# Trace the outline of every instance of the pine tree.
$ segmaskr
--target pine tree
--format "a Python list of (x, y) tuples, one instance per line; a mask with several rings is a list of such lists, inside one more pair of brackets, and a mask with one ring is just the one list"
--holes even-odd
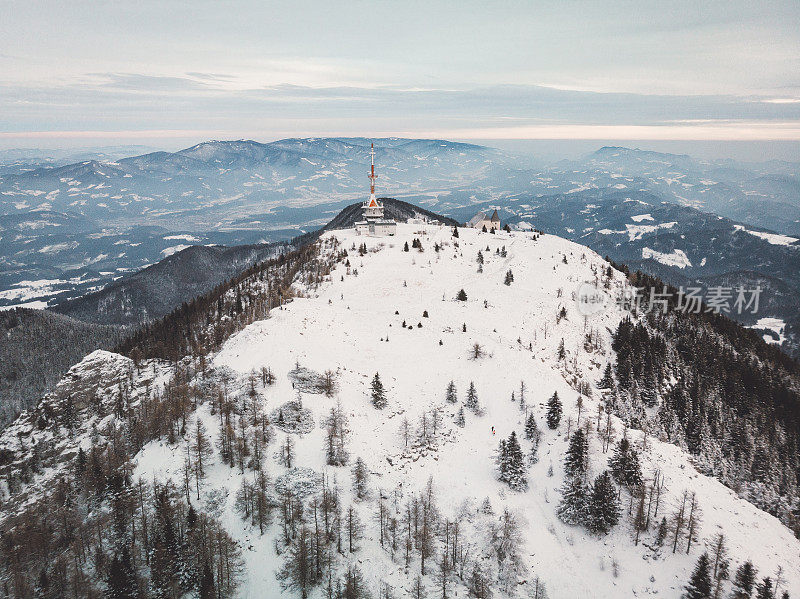
[(528, 417), (526, 421), (525, 428), (525, 438), (528, 440), (538, 441), (540, 434), (534, 415), (531, 413)]
[(619, 522), (620, 512), (618, 494), (608, 471), (604, 471), (594, 481), (588, 503), (588, 526), (591, 531), (600, 534), (606, 533)]
[(459, 237), (459, 234), (457, 226), (454, 226), (452, 233), (452, 237), (457, 238)]
[(733, 591), (731, 595), (731, 599), (750, 599), (755, 586), (756, 574), (756, 570), (751, 561), (748, 560), (738, 567), (733, 582)]
[(666, 517), (662, 517), (662, 519), (660, 523), (657, 531), (656, 542), (658, 546), (663, 546), (663, 544), (666, 539), (668, 532), (668, 526), (667, 522)]
[(454, 381), (451, 380), (447, 386), (446, 395), (446, 401), (450, 403), (457, 403), (458, 400), (457, 395), (456, 387)]
[(710, 561), (707, 553), (703, 553), (698, 560), (695, 568), (686, 589), (686, 599), (711, 599), (712, 595), (712, 585), (710, 571)]
[(479, 599), (488, 599), (492, 597), (491, 584), (490, 580), (484, 571), (479, 560), (476, 560), (473, 567), (472, 573), (469, 579), (468, 584), (469, 594)]
[(561, 500), (557, 508), (557, 515), (564, 522), (571, 525), (581, 525), (586, 523), (588, 518), (587, 489), (581, 477), (567, 477), (561, 489)]
[(456, 297), (457, 301), (467, 301), (467, 295), (464, 289), (462, 288), (458, 293)]
[(610, 361), (606, 366), (606, 368), (603, 377), (599, 383), (598, 382), (598, 387), (602, 389), (612, 389), (614, 383), (612, 367)]
[(479, 408), (477, 392), (475, 387), (474, 382), (471, 381), (469, 386), (465, 403), (466, 407), (477, 414)]
[(514, 281), (514, 277), (512, 272), (509, 268), (505, 276), (504, 283), (506, 286), (510, 286), (510, 284)]
[(558, 349), (557, 356), (559, 361), (561, 361), (565, 360), (566, 356), (565, 350), (564, 339), (562, 338), (559, 344)]
[(387, 404), (384, 387), (377, 372), (376, 372), (371, 384), (371, 394), (373, 406), (379, 409), (383, 409)]
[(578, 428), (571, 436), (565, 458), (564, 469), (566, 474), (569, 476), (583, 477), (586, 473), (588, 465), (588, 444), (583, 429)]
[(410, 252), (409, 247), (407, 240), (404, 244), (403, 251), (405, 252)]
[(756, 587), (756, 599), (776, 599), (773, 591), (773, 583), (770, 577), (765, 577), (760, 584)]
[(503, 482), (507, 482), (508, 472), (509, 466), (508, 468), (509, 460), (508, 458), (507, 441), (501, 438), (495, 460), (499, 473), (499, 480)]
[(107, 580), (107, 586), (105, 596), (109, 599), (134, 599), (139, 596), (138, 587), (135, 571), (132, 565), (129, 551), (126, 545), (123, 549), (120, 556), (114, 556), (110, 565)]
[(548, 401), (547, 417), (546, 415), (548, 427), (551, 429), (557, 429), (560, 423), (563, 409), (562, 404), (556, 391)]
[(465, 415), (463, 406), (460, 406), (457, 414), (455, 419), (455, 423), (460, 427), (463, 428), (465, 425)]
[(626, 487), (630, 490), (640, 487), (643, 483), (640, 464), (636, 450), (632, 448), (628, 439), (623, 437), (619, 442), (613, 454), (609, 460), (609, 467), (616, 482)]
[[(505, 444), (503, 460), (501, 467), (501, 479), (505, 482), (514, 490), (521, 491), (527, 489), (528, 484), (527, 481), (523, 455), (516, 434), (514, 430)], [(501, 442), (501, 453), (504, 445)]]

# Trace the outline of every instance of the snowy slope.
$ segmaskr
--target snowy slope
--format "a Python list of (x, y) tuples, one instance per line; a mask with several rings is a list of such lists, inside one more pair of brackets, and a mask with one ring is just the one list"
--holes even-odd
[[(340, 558), (357, 560), (372, 589), (388, 582), (398, 597), (407, 596), (420, 564), (413, 560), (410, 575), (379, 548), (373, 519), (378, 488), (390, 495), (399, 487), (405, 498), (420, 490), (432, 476), (443, 518), (465, 513), (476, 548), (486, 524), (477, 507), (488, 496), (496, 514), (508, 506), (523, 520), (528, 578), (542, 577), (551, 598), (679, 597), (700, 552), (702, 542), (688, 554), (633, 545), (631, 520), (626, 516), (610, 534), (599, 539), (579, 527), (565, 526), (555, 515), (563, 473), (567, 420), (577, 418), (577, 380), (598, 381), (609, 358), (611, 332), (624, 315), (613, 307), (584, 320), (572, 297), (582, 282), (596, 280), (606, 263), (589, 249), (557, 237), (519, 233), (490, 235), (462, 229), (457, 240), (446, 227), (400, 224), (395, 238), (363, 238), (350, 231), (332, 231), (323, 236), (323, 252), (348, 249), (350, 268), (340, 262), (327, 283), (230, 338), (210, 364), (238, 374), (230, 392), (244, 392), (250, 372), (267, 365), (277, 376), (276, 385), (258, 389), (266, 413), (298, 395), (287, 375), (297, 364), (321, 372), (329, 369), (338, 372), (338, 395), (303, 394), (303, 405), (314, 413), (315, 429), (295, 436), (298, 465), (329, 474), (349, 494), (350, 469), (325, 466), (323, 419), (339, 399), (349, 416), (351, 458), (362, 457), (370, 468), (372, 500), (355, 504), (368, 528), (360, 552)], [(704, 514), (700, 539), (723, 530), (728, 537), (734, 566), (751, 558), (764, 576), (783, 566), (791, 593), (800, 595), (800, 543), (778, 520), (747, 503), (717, 481), (698, 473), (682, 450), (649, 437), (643, 452), (643, 471), (647, 477), (658, 467), (666, 477), (666, 516), (683, 490), (696, 491)], [(275, 523), (263, 537), (233, 512), (234, 497), (243, 477), (216, 458), (202, 490), (206, 507), (212, 504), (231, 533), (242, 543), (247, 569), (240, 596), (249, 598), (282, 596), (275, 575), (283, 560), (273, 549), (279, 526)], [(494, 456), (499, 441), (515, 430), (522, 439), (524, 415), (511, 397), (525, 381), (527, 399), (544, 434), (538, 463), (529, 467), (530, 490), (517, 494), (496, 480)], [(151, 443), (140, 453), (136, 475), (180, 481), (185, 444)], [(422, 413), (441, 406), (444, 421), (434, 448), (406, 449), (399, 431), (404, 417), (415, 427)], [(471, 380), (475, 383), (484, 415), (468, 413), (464, 429), (453, 423)], [(552, 432), (544, 423), (544, 403), (557, 390), (566, 408), (560, 429)], [(388, 406), (380, 412), (369, 403), (369, 382), (378, 371), (387, 389)], [(603, 470), (610, 454), (602, 454), (595, 429), (590, 436), (592, 478)], [(274, 481), (285, 471), (272, 454), (286, 434), (280, 431), (269, 453), (267, 470)], [(204, 404), (197, 412), (216, 441), (219, 422)], [(597, 415), (597, 389), (584, 401), (582, 421)], [(585, 333), (597, 332), (605, 351), (585, 351)], [(452, 378), (457, 386), (460, 404), (445, 403), (445, 387)], [(403, 252), (403, 243), (419, 237), (425, 252)], [(482, 346), (485, 357), (471, 360), (470, 351), (476, 342)], [(476, 253), (484, 251), (483, 273), (477, 273)], [(557, 360), (557, 348), (563, 338), (567, 360)], [(641, 446), (643, 433), (629, 430), (628, 436)], [(461, 287), (468, 293), (466, 303), (454, 300)], [(509, 286), (502, 284), (509, 268), (515, 281)], [(356, 247), (365, 242), (369, 252), (359, 257)], [(623, 275), (614, 272), (616, 286), (623, 285)], [(456, 586), (458, 596), (467, 596), (464, 585)], [(435, 581), (426, 577), (431, 594)], [(652, 531), (643, 540), (652, 545)], [(506, 258), (496, 252), (505, 245)], [(567, 318), (557, 318), (563, 306)], [(623, 429), (616, 421), (617, 439)], [(520, 596), (528, 585), (518, 585)]]

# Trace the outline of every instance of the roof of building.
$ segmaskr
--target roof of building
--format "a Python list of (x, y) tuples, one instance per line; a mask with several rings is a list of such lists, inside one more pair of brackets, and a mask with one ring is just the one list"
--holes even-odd
[(501, 221), (497, 210), (495, 209), (490, 218), (486, 212), (478, 212), (473, 218), (468, 221), (467, 226), (473, 227), (478, 224), (484, 221), (489, 221), (493, 223), (500, 223)]
[(484, 212), (478, 212), (473, 218), (469, 220), (467, 224), (472, 227), (481, 222), (485, 220), (486, 220), (486, 216)]

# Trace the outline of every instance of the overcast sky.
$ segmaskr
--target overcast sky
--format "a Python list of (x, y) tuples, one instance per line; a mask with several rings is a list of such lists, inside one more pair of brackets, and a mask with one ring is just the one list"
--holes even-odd
[(396, 135), (480, 139), (800, 140), (800, 1), (771, 2), (747, 0), (674, 2), (620, 1), (435, 2), (331, 1), (253, 2), (141, 0), (124, 2), (0, 1), (0, 144), (7, 147), (95, 141), (173, 144), (210, 138), (255, 138), (318, 135)]

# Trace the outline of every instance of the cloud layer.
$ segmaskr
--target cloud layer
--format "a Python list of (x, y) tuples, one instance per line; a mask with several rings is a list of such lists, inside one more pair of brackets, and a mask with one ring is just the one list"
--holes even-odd
[(752, 3), (736, 0), (717, 3), (631, 1), (485, 4), (476, 2), (332, 3), (301, 1), (279, 8), (264, 2), (194, 2), (191, 14), (182, 3), (66, 4), (54, 1), (0, 4), (0, 36), (9, 46), (0, 48), (0, 140), (53, 137), (189, 137), (198, 132), (222, 137), (345, 134), (449, 135), (462, 138), (601, 139), (800, 139), (800, 4), (792, 0)]

